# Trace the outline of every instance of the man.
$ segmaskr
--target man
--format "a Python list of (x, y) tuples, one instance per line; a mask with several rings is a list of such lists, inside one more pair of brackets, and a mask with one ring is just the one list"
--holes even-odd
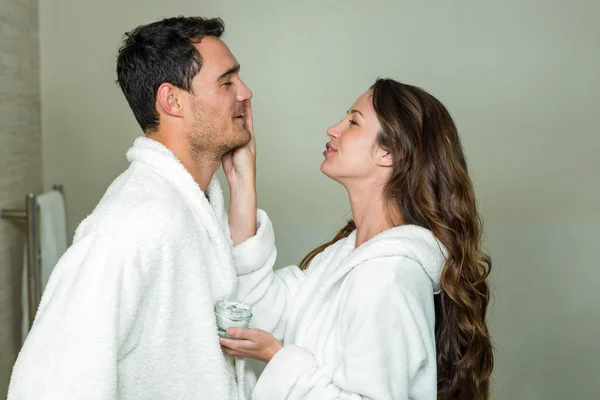
[[(19, 399), (243, 399), (252, 388), (252, 378), (245, 381), (244, 364), (225, 357), (219, 345), (213, 307), (215, 300), (235, 297), (237, 280), (231, 248), (257, 233), (255, 188), (245, 189), (243, 182), (253, 182), (255, 157), (250, 100), (252, 94), (239, 77), (240, 65), (220, 38), (225, 27), (220, 19), (176, 17), (139, 27), (127, 34), (117, 60), (118, 82), (145, 136), (137, 139), (127, 154), (131, 166), (112, 183), (96, 208), (78, 227), (73, 244), (58, 263), (48, 283), (32, 329), (14, 367), (8, 399)], [(219, 183), (213, 176), (222, 163), (231, 189), (231, 201), (239, 205), (228, 220)], [(253, 254), (244, 255), (244, 246), (236, 246), (236, 257), (252, 263)]]

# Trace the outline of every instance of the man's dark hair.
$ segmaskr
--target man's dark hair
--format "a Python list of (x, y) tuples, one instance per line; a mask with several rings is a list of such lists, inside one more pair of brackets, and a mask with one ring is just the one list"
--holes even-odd
[(159, 116), (155, 107), (157, 91), (161, 84), (167, 82), (181, 89), (191, 92), (193, 79), (202, 67), (202, 57), (194, 46), (205, 36), (221, 37), (224, 31), (224, 22), (219, 18), (186, 17), (178, 16), (140, 26), (125, 34), (124, 40), (117, 57), (117, 81), (141, 128), (146, 133), (156, 131), (159, 124)]

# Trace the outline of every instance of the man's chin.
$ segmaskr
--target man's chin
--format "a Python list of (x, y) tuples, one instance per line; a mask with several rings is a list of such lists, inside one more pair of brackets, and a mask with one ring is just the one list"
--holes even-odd
[(244, 131), (239, 134), (235, 139), (235, 140), (230, 141), (226, 146), (224, 146), (225, 153), (227, 153), (233, 151), (238, 148), (244, 147), (245, 146), (250, 142), (251, 138), (251, 134), (247, 131), (244, 130)]
[(240, 140), (239, 142), (240, 144), (236, 147), (241, 147), (247, 145), (251, 140), (251, 134), (248, 130), (244, 129), (242, 129), (239, 136)]

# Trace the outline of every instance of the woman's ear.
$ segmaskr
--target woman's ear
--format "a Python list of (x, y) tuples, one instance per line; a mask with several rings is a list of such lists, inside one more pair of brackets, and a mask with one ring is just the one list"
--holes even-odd
[(392, 167), (393, 165), (393, 157), (391, 153), (383, 150), (381, 150), (381, 152), (378, 156), (378, 165), (384, 167)]

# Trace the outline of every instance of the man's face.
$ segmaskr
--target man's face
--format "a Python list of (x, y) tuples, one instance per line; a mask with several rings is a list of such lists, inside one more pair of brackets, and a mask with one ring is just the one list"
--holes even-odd
[(251, 140), (251, 135), (244, 125), (244, 114), (247, 101), (252, 97), (252, 93), (239, 77), (239, 65), (227, 46), (218, 38), (211, 36), (206, 36), (196, 46), (202, 58), (202, 66), (200, 72), (194, 77), (192, 85), (193, 93), (190, 94), (190, 100), (193, 125), (190, 138), (194, 158), (208, 157), (218, 157), (238, 147), (246, 145)]

